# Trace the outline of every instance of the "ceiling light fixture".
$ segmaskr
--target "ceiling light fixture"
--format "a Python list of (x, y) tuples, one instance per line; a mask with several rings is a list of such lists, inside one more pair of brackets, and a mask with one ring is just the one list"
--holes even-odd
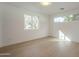
[(52, 3), (48, 2), (41, 2), (41, 5), (46, 6), (50, 5)]

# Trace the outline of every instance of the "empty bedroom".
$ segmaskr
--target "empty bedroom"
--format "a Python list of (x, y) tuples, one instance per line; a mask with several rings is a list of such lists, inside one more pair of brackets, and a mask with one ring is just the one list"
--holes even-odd
[(0, 2), (0, 56), (7, 57), (7, 56), (10, 57), (79, 57), (79, 2)]

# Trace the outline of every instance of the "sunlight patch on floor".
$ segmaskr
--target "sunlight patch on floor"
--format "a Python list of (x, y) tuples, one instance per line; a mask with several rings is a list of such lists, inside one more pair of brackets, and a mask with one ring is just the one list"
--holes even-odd
[(60, 30), (58, 31), (59, 37), (57, 38), (52, 38), (48, 41), (64, 41), (71, 42), (71, 40)]
[(60, 29), (59, 32), (59, 40), (64, 41), (71, 41)]

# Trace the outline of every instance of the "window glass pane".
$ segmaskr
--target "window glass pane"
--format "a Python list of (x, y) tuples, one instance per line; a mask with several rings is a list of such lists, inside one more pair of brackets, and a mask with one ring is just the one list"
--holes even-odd
[(69, 15), (65, 16), (59, 17), (54, 18), (54, 22), (70, 22), (74, 20), (75, 19), (75, 15)]
[(24, 15), (25, 21), (24, 20), (25, 25), (24, 23), (25, 28), (23, 29), (38, 29), (39, 28), (38, 24), (39, 26), (39, 20), (37, 16)]
[(56, 17), (55, 19), (54, 17), (54, 22), (64, 22), (64, 17)]
[(39, 28), (38, 23), (39, 25), (39, 21), (37, 16), (34, 16), (33, 19), (33, 29), (38, 29)]
[(24, 20), (25, 24), (25, 29), (31, 29), (32, 24), (31, 23), (31, 16), (27, 15), (23, 16), (25, 17), (25, 22)]
[(69, 16), (64, 16), (64, 18), (66, 22), (69, 22), (73, 21), (74, 17), (74, 15), (67, 15)]

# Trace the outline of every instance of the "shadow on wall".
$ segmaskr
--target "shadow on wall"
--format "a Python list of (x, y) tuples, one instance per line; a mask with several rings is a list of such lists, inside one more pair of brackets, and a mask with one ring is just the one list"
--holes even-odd
[(60, 29), (58, 33), (59, 33), (59, 39), (63, 41), (71, 41)]

